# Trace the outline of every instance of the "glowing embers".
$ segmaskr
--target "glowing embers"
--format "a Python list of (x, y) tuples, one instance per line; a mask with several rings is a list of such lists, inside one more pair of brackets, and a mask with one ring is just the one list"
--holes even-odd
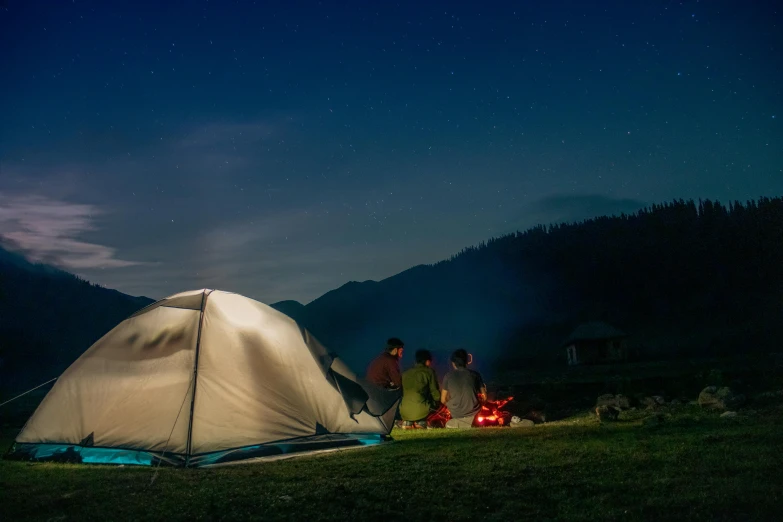
[[(508, 398), (496, 401), (486, 401), (473, 419), (472, 426), (477, 427), (502, 426), (508, 425), (512, 414), (502, 409), (505, 405), (513, 400), (513, 396)], [(426, 420), (429, 426), (435, 428), (444, 428), (452, 417), (449, 410), (445, 405), (441, 405), (437, 410), (430, 413)]]
[(473, 425), (476, 427), (501, 426), (507, 425), (511, 414), (508, 412), (501, 409), (504, 406), (509, 402), (513, 400), (513, 397), (509, 397), (505, 399), (496, 401), (488, 401), (483, 404), (481, 409), (475, 417)]
[(486, 421), (491, 422), (498, 420), (498, 417), (495, 415), (490, 415), (486, 417), (482, 416), (477, 416), (477, 421), (478, 423), (482, 423)]

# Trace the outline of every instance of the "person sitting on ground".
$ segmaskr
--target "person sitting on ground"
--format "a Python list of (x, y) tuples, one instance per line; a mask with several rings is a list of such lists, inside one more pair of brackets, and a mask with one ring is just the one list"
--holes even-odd
[(453, 370), (446, 375), (443, 381), (441, 396), (441, 402), (447, 405), (452, 418), (446, 423), (447, 428), (471, 427), (475, 416), (480, 410), (482, 405), (486, 400), (486, 386), (480, 374), (467, 368), (468, 362), (468, 355), (465, 349), (457, 349), (451, 356), (451, 362)]
[(404, 346), (403, 341), (397, 338), (389, 338), (384, 353), (382, 353), (372, 361), (368, 367), (366, 377), (367, 381), (386, 389), (399, 389), (402, 383), (399, 365), (399, 361), (402, 357)]
[(403, 396), (400, 408), (400, 412), (404, 429), (417, 428), (428, 428), (427, 417), (439, 407), (440, 391), (436, 374), (431, 366), (432, 362), (432, 354), (427, 350), (418, 350), (415, 355), (416, 365), (402, 373), (402, 384)]

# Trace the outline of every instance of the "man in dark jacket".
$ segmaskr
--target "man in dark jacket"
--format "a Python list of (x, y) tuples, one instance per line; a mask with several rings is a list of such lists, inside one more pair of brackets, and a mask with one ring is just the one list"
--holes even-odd
[(480, 373), (467, 369), (468, 355), (465, 349), (459, 349), (452, 353), (451, 360), (453, 370), (446, 375), (443, 381), (441, 396), (441, 400), (448, 408), (452, 417), (445, 426), (448, 428), (471, 427), (475, 416), (481, 408), (482, 404), (486, 401), (486, 386)]
[(367, 370), (366, 379), (370, 382), (380, 387), (388, 389), (399, 389), (402, 384), (399, 361), (402, 357), (404, 346), (404, 342), (397, 338), (391, 338), (387, 340), (387, 345), (383, 353), (374, 359), (370, 364)]
[(431, 412), (437, 409), (440, 398), (440, 392), (436, 372), (431, 368), (432, 356), (428, 350), (418, 350), (415, 355), (416, 365), (402, 373), (403, 398), (400, 407), (400, 414), (403, 421), (403, 428), (428, 428), (427, 419)]

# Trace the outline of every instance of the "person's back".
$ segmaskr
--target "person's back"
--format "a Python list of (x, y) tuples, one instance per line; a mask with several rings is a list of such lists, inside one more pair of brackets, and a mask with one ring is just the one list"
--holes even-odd
[(401, 377), (399, 367), (399, 360), (402, 356), (404, 345), (402, 341), (396, 338), (392, 338), (387, 341), (386, 350), (373, 360), (368, 367), (366, 374), (366, 380), (380, 387), (388, 389), (398, 389), (401, 385)]
[(410, 426), (414, 423), (421, 427), (426, 427), (426, 420), (430, 413), (437, 408), (440, 397), (440, 392), (436, 372), (430, 367), (432, 358), (430, 352), (426, 350), (419, 350), (416, 354), (416, 365), (402, 373), (403, 398), (400, 407), (400, 414), (405, 426)]
[(482, 403), (486, 397), (486, 387), (480, 374), (467, 368), (467, 352), (461, 349), (455, 351), (452, 357), (453, 370), (446, 375), (443, 382), (441, 398), (448, 408), (452, 418), (446, 427), (470, 427), (475, 416), (481, 408)]

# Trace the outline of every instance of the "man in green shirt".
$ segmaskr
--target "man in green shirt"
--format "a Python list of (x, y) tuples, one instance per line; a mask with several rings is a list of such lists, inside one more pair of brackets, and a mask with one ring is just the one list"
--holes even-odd
[(428, 428), (427, 418), (439, 405), (440, 391), (436, 373), (431, 367), (432, 355), (428, 350), (418, 350), (415, 355), (416, 365), (402, 373), (402, 384), (403, 396), (400, 408), (400, 415), (403, 420), (403, 429)]

